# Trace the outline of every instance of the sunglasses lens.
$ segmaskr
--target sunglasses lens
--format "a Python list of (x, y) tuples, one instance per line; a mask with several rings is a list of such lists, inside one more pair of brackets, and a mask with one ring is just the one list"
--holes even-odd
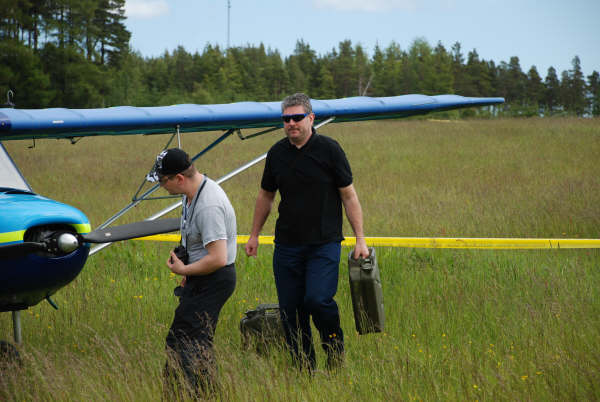
[(298, 122), (304, 119), (307, 115), (308, 114), (296, 114), (292, 115), (286, 115), (282, 116), (283, 121), (287, 123), (289, 123), (291, 119), (292, 120), (295, 122)]

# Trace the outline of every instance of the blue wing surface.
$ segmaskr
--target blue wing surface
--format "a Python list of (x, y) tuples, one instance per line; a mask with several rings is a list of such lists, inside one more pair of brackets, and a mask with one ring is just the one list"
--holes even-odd
[[(94, 109), (73, 109), (59, 108), (37, 109), (22, 109), (0, 108), (0, 141), (11, 140), (51, 138), (64, 138), (103, 135), (147, 134), (173, 132), (177, 126), (181, 132), (211, 131), (235, 128), (281, 127), (281, 115), (280, 102), (237, 102), (239, 103), (205, 105), (187, 104), (153, 107), (143, 107), (123, 106)], [(478, 98), (455, 95), (444, 95), (430, 96), (414, 94), (390, 97), (356, 97), (327, 100), (312, 100), (313, 111), (318, 122), (334, 116), (334, 122), (344, 122), (378, 119), (398, 118), (460, 108), (484, 106), (504, 103), (504, 98)]]

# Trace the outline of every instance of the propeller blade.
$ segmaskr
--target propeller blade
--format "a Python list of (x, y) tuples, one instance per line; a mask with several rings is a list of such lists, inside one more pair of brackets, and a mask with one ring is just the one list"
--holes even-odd
[(98, 229), (82, 236), (84, 240), (89, 243), (107, 243), (140, 237), (176, 231), (180, 229), (180, 218), (171, 218), (167, 219), (163, 219), (144, 221)]
[(17, 258), (38, 251), (45, 251), (47, 246), (43, 243), (35, 242), (22, 242), (24, 243), (19, 243), (1, 246), (0, 247), (0, 259), (4, 259)]

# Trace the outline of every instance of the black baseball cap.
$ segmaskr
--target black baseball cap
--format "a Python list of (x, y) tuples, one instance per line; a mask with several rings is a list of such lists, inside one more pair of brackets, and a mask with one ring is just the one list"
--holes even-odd
[(174, 175), (182, 172), (191, 166), (192, 162), (188, 154), (180, 148), (172, 148), (163, 151), (157, 155), (155, 165), (146, 177), (147, 181), (154, 182), (158, 181), (161, 177), (169, 175)]

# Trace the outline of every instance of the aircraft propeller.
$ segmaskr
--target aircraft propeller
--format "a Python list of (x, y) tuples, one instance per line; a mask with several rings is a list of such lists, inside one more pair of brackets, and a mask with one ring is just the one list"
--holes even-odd
[(167, 219), (149, 220), (98, 229), (83, 235), (64, 230), (47, 230), (42, 233), (36, 241), (25, 241), (21, 243), (0, 246), (0, 259), (8, 259), (15, 258), (32, 253), (45, 253), (59, 256), (68, 254), (74, 251), (85, 243), (108, 243), (140, 237), (147, 236), (179, 230), (180, 224), (180, 218), (171, 218)]

